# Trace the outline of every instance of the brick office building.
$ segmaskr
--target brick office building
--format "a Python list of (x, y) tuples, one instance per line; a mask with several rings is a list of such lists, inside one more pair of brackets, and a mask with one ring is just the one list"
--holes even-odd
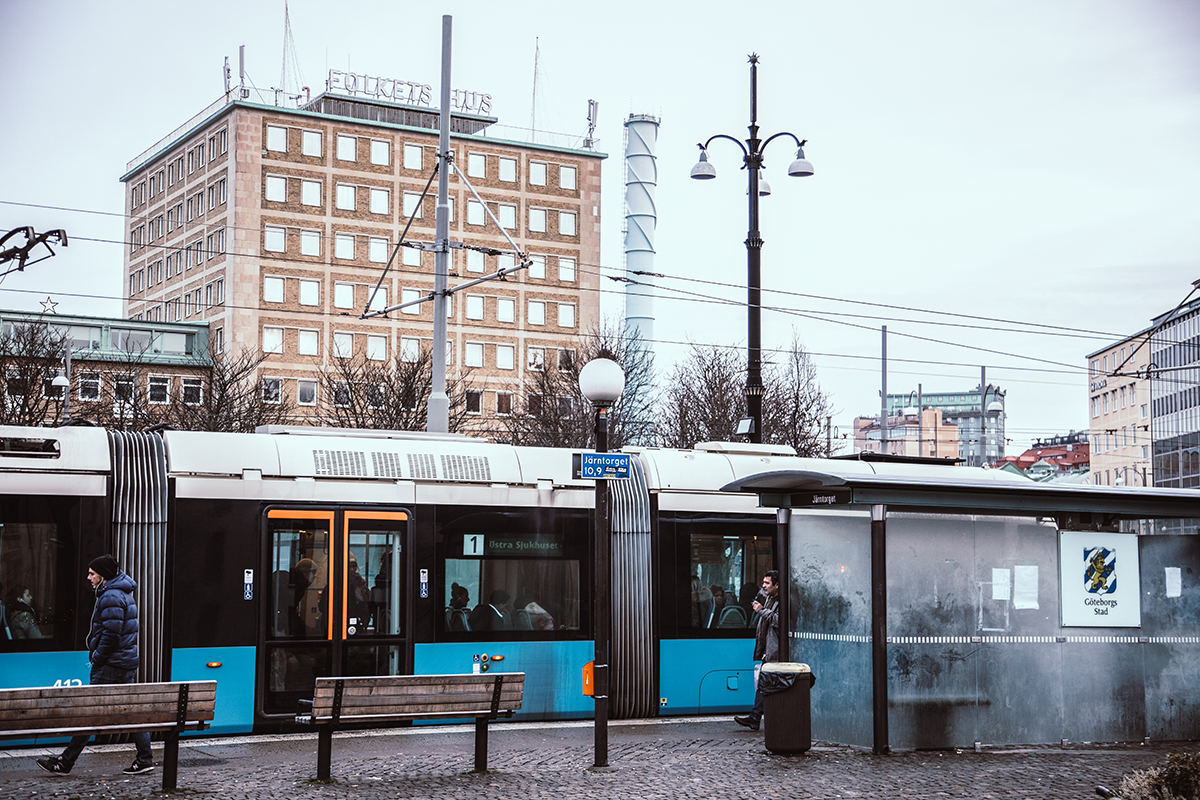
[[(368, 320), (359, 319), (410, 214), (415, 214), (407, 240), (433, 241), (437, 184), (420, 200), (436, 162), (439, 118), (437, 109), (327, 91), (297, 109), (238, 100), (236, 89), (131, 162), (125, 175), (128, 227), (126, 316), (134, 320), (208, 321), (215, 349), (259, 349), (269, 354), (260, 371), (266, 397), (287, 397), (303, 416), (315, 416), (332, 398), (324, 397), (317, 376), (341, 355), (385, 363), (394, 358), (409, 359), (432, 342), (432, 304), (427, 303)], [(549, 363), (572, 364), (581, 334), (599, 323), (600, 171), (603, 155), (597, 151), (488, 138), (494, 116), (453, 111), (451, 140), (456, 162), (513, 240), (533, 257), (533, 267), (504, 281), (492, 281), (453, 296), (449, 311), (449, 376), (468, 374), (468, 408), (483, 421), (522, 410), (521, 389), (530, 373)], [(371, 307), (380, 308), (428, 294), (433, 288), (434, 253), (402, 248)], [(509, 250), (509, 245), (461, 180), (450, 178), (451, 241)], [(512, 257), (458, 248), (451, 251), (451, 287), (514, 262)]]

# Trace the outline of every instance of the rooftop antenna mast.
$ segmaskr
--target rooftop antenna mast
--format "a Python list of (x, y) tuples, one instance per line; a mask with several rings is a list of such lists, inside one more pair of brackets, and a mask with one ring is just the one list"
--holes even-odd
[(289, 96), (299, 100), (301, 88), (307, 91), (307, 87), (301, 86), (304, 82), (295, 46), (290, 20), (290, 14), (288, 5), (285, 1), (285, 17), (283, 51), (280, 84), (280, 90), (285, 96)]
[(532, 140), (536, 142), (536, 132), (537, 128), (536, 121), (537, 90), (539, 67), (540, 50), (537, 37), (535, 37), (535, 53), (533, 75), (533, 88), (531, 106), (531, 114), (530, 127)]

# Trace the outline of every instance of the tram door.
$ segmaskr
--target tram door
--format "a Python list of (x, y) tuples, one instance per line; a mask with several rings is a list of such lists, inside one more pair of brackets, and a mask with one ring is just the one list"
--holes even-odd
[(294, 714), (297, 700), (311, 698), (316, 677), (388, 675), (406, 671), (405, 596), (407, 515), (404, 511), (273, 509), (267, 513), (267, 544), (271, 581), (269, 589), (265, 646), (263, 708), (265, 714)]

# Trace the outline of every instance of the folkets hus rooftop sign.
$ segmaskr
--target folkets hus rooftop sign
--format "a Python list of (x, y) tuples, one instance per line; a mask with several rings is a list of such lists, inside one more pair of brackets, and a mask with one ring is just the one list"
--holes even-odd
[(1140, 627), (1140, 577), (1138, 537), (1134, 534), (1076, 532), (1061, 532), (1059, 538), (1059, 556), (1062, 626)]
[[(431, 85), (335, 70), (330, 70), (327, 80), (327, 91), (354, 96), (405, 104), (433, 107), (433, 91)], [(491, 94), (455, 89), (451, 90), (451, 106), (453, 111), (485, 115), (491, 115)]]

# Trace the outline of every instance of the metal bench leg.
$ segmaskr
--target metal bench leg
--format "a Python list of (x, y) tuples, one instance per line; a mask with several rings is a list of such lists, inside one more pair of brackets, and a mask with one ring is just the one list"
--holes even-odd
[(487, 772), (487, 748), (488, 726), (489, 720), (485, 717), (480, 717), (476, 719), (475, 742), (475, 772)]
[(177, 789), (177, 780), (179, 737), (178, 731), (171, 731), (166, 735), (163, 758), (163, 778), (162, 787), (163, 791), (173, 791)]
[(323, 726), (319, 729), (318, 748), (318, 780), (325, 781), (330, 781), (332, 738), (333, 728), (330, 724), (329, 726)]

